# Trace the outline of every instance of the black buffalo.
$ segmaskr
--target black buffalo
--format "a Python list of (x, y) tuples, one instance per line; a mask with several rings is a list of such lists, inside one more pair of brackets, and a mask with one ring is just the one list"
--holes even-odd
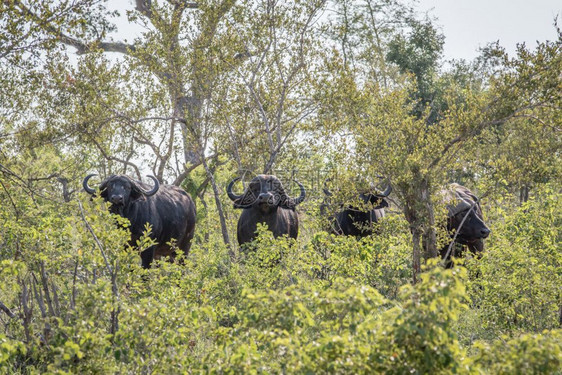
[(237, 195), (233, 193), (232, 188), (235, 182), (241, 178), (237, 178), (230, 182), (227, 188), (228, 197), (234, 202), (234, 207), (243, 209), (237, 225), (237, 240), (240, 245), (250, 242), (256, 237), (256, 231), (258, 223), (266, 224), (275, 237), (286, 235), (292, 238), (297, 238), (298, 234), (298, 215), (295, 210), (296, 206), (304, 200), (306, 195), (305, 189), (301, 183), (297, 182), (300, 188), (300, 195), (297, 199), (289, 197), (278, 178), (272, 175), (258, 175), (252, 179), (248, 187), (242, 195)]
[[(160, 185), (155, 177), (149, 176), (154, 182), (153, 188), (141, 182), (135, 181), (124, 175), (113, 175), (106, 178), (100, 185), (99, 190), (104, 200), (111, 203), (110, 211), (130, 220), (131, 242), (133, 246), (144, 232), (146, 224), (149, 223), (151, 227), (150, 237), (155, 240), (157, 244), (145, 250), (141, 254), (143, 268), (150, 268), (153, 259), (158, 259), (165, 255), (173, 260), (176, 256), (174, 249), (170, 244), (171, 240), (187, 256), (194, 233), (196, 210), (195, 205), (189, 194), (177, 186), (167, 185)], [(96, 174), (91, 174), (84, 179), (83, 186), (85, 191), (93, 195), (96, 191), (88, 185), (88, 180)]]
[[(486, 225), (484, 221), (482, 211), (477, 197), (467, 188), (455, 183), (450, 185), (448, 189), (442, 191), (448, 211), (447, 228), (454, 242), (447, 245), (440, 252), (443, 259), (450, 260), (450, 256), (460, 256), (465, 246), (475, 255), (480, 256), (484, 248), (483, 240), (489, 236), (490, 230)], [(461, 245), (459, 248), (455, 247), (455, 242)]]
[[(332, 215), (328, 217), (330, 224), (330, 231), (335, 234), (340, 235), (345, 235), (363, 237), (373, 234), (373, 224), (378, 222), (385, 214), (385, 207), (389, 207), (386, 198), (391, 193), (392, 188), (389, 183), (384, 192), (380, 192), (366, 191), (358, 194), (358, 199), (363, 207), (357, 208), (358, 207), (340, 205), (340, 209)], [(324, 203), (321, 207), (321, 212), (325, 213), (329, 205)], [(324, 193), (329, 197), (333, 196), (331, 192), (325, 188)], [(369, 205), (369, 208), (364, 207)]]

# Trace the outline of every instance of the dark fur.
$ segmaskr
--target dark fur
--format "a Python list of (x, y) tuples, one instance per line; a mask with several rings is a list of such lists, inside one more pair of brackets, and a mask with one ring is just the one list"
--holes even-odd
[[(383, 196), (371, 193), (363, 193), (359, 195), (359, 200), (365, 204), (371, 204), (373, 208), (367, 211), (353, 207), (348, 207), (328, 217), (330, 224), (330, 231), (335, 234), (340, 235), (345, 235), (363, 237), (373, 234), (373, 224), (378, 222), (381, 218), (385, 216), (385, 207), (388, 207), (388, 203)], [(321, 213), (325, 214), (328, 204), (321, 205)]]
[(237, 232), (237, 240), (240, 245), (250, 242), (256, 237), (256, 231), (258, 223), (266, 224), (275, 237), (286, 235), (296, 239), (298, 235), (298, 215), (295, 210), (296, 205), (301, 202), (288, 196), (278, 178), (272, 175), (257, 175), (250, 183), (246, 190), (239, 198), (234, 200), (234, 207), (243, 209), (242, 213), (238, 221)]
[[(461, 256), (464, 249), (466, 247), (477, 256), (480, 256), (484, 249), (484, 244), (483, 240), (490, 234), (490, 230), (485, 224), (480, 204), (477, 197), (466, 187), (456, 184), (451, 184), (448, 190), (442, 192), (446, 200), (448, 215), (447, 229), (452, 237), (458, 232), (455, 242), (461, 246), (453, 245), (451, 253), (447, 260), (449, 265), (450, 256)], [(472, 204), (474, 207), (460, 229), (459, 226)], [(439, 251), (444, 259), (450, 245), (449, 244)]]
[[(153, 196), (145, 196), (139, 188), (150, 190), (151, 186), (134, 180), (124, 175), (112, 175), (105, 179), (100, 186), (101, 195), (107, 202), (111, 203), (110, 211), (130, 220), (131, 242), (132, 246), (140, 238), (145, 228), (146, 223), (150, 224), (152, 229), (150, 235), (158, 244), (149, 248), (141, 253), (142, 264), (143, 268), (150, 268), (153, 259), (159, 259), (163, 256), (167, 256), (174, 260), (176, 253), (167, 243), (174, 239), (176, 245), (186, 256), (189, 251), (194, 233), (196, 210), (195, 205), (189, 194), (179, 187), (171, 185), (161, 185), (158, 191)], [(123, 199), (122, 205), (112, 203), (119, 194)]]

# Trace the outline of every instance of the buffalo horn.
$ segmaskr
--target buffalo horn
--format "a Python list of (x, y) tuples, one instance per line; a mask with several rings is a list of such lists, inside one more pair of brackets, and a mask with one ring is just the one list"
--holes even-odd
[(85, 191), (91, 195), (95, 194), (95, 189), (91, 189), (93, 188), (89, 187), (88, 182), (90, 178), (97, 175), (98, 174), (88, 174), (83, 181), (83, 187)]
[(389, 183), (387, 187), (384, 192), (381, 193), (380, 196), (385, 197), (386, 197), (391, 193), (392, 189), (392, 187), (390, 183)]
[(297, 205), (304, 201), (304, 200), (306, 196), (306, 191), (303, 185), (299, 182), (295, 180), (294, 181), (299, 185), (300, 189), (300, 196), (294, 200), (295, 205)]
[(147, 175), (147, 177), (148, 177), (154, 181), (154, 185), (152, 189), (148, 190), (144, 190), (144, 189), (137, 185), (137, 187), (141, 192), (143, 195), (147, 196), (151, 196), (155, 194), (159, 189), (160, 184), (157, 178), (151, 175)]
[(239, 176), (231, 181), (227, 187), (227, 193), (229, 197), (232, 201), (235, 201), (241, 199), (243, 195), (237, 195), (233, 193), (232, 188), (235, 182), (236, 182), (241, 179), (240, 178)]

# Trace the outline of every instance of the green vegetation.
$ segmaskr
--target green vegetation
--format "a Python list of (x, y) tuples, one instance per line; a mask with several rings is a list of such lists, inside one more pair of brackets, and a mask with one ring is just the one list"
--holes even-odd
[[(300, 1), (288, 2), (223, 0), (135, 2), (122, 17), (141, 31), (126, 40), (113, 23), (118, 12), (102, 1), (11, 1), (0, 3), (0, 345), (0, 374), (177, 373), (371, 373), (562, 374), (562, 141), (562, 32), (555, 41), (541, 41), (534, 50), (521, 45), (512, 57), (497, 44), (486, 47), (477, 61), (442, 63), (443, 37), (431, 21), (400, 2), (376, 0)], [(81, 180), (88, 174), (126, 174), (138, 179), (147, 174), (183, 187), (196, 201), (198, 214), (191, 254), (175, 263), (158, 262), (148, 271), (140, 267), (139, 252), (153, 244), (148, 234), (134, 246), (129, 246), (128, 220), (108, 212), (108, 204), (81, 191)], [(241, 250), (235, 240), (238, 215), (224, 190), (229, 181), (244, 172), (277, 174), (291, 194), (299, 189), (290, 180), (296, 178), (307, 186), (307, 200), (299, 206), (299, 239), (275, 238), (262, 226), (255, 242)], [(468, 254), (446, 270), (435, 254), (449, 241), (445, 228), (446, 210), (438, 192), (451, 181), (464, 184), (477, 193), (492, 233), (480, 260)], [(327, 220), (319, 213), (327, 178), (336, 202), (354, 203), (357, 190), (379, 182), (381, 176), (392, 184), (391, 206), (371, 237), (360, 239), (329, 234)]]

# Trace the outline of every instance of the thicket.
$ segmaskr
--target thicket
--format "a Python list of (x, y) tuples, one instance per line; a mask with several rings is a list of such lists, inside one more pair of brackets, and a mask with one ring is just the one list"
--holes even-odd
[[(136, 1), (120, 20), (141, 29), (128, 41), (114, 24), (116, 12), (103, 1), (9, 1), (0, 3), (0, 374), (120, 373), (374, 373), (561, 374), (562, 362), (562, 209), (561, 192), (562, 34), (555, 23), (558, 39), (540, 42), (533, 50), (521, 44), (511, 57), (499, 45), (488, 45), (474, 62), (454, 61), (442, 66), (443, 36), (433, 22), (402, 2), (369, 0), (230, 1)], [(199, 210), (191, 254), (173, 264), (163, 261), (146, 271), (140, 267), (139, 252), (153, 244), (148, 234), (131, 248), (126, 219), (109, 213), (107, 204), (80, 191), (83, 176), (96, 172), (101, 176), (124, 173), (138, 179), (150, 173), (161, 181), (181, 186), (193, 196)], [(223, 191), (234, 176), (275, 173), (290, 192), (295, 177), (307, 186), (307, 200), (299, 206), (299, 239), (275, 238), (262, 226), (256, 241), (241, 250), (234, 241), (239, 213)], [(478, 195), (491, 232), (480, 259), (467, 255), (448, 270), (434, 255), (451, 239), (445, 229), (446, 211), (439, 191), (450, 182), (463, 183)], [(320, 212), (325, 184), (332, 190), (330, 212), (356, 203), (358, 191), (391, 183), (390, 207), (372, 236), (361, 239), (330, 235), (328, 220)]]
[(234, 262), (217, 232), (210, 234), (207, 241), (196, 242), (184, 265), (161, 262), (148, 272), (140, 268), (137, 251), (126, 247), (127, 231), (116, 226), (116, 217), (109, 214), (101, 202), (81, 196), (82, 202), (73, 201), (63, 205), (63, 212), (46, 203), (39, 209), (29, 206), (17, 221), (1, 216), (3, 249), (15, 248), (15, 254), (4, 253), (0, 267), (2, 301), (14, 316), (2, 313), (1, 370), (7, 373), (146, 373), (209, 372), (226, 373), (255, 372), (282, 373), (416, 373), (439, 372), (472, 373), (558, 373), (562, 359), (562, 332), (559, 328), (560, 288), (562, 280), (562, 215), (560, 193), (545, 191), (522, 206), (502, 214), (503, 220), (492, 222), (493, 236), (482, 259), (466, 259), (465, 266), (444, 270), (436, 260), (428, 262), (418, 284), (411, 285), (411, 247), (406, 227), (398, 216), (391, 217), (379, 235), (360, 240), (318, 232), (298, 240), (276, 239), (263, 227), (251, 250), (239, 253)]

